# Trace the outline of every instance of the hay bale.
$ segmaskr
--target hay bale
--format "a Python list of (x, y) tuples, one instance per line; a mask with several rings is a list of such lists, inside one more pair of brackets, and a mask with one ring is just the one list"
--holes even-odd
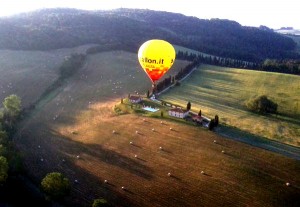
[(223, 155), (225, 152), (223, 149), (222, 151)]
[(130, 141), (130, 145), (134, 144), (132, 143), (134, 142)]
[(159, 149), (162, 150), (164, 149), (160, 146)]
[(203, 171), (201, 171), (201, 174), (205, 174), (205, 172)]
[(136, 155), (133, 157), (137, 158), (139, 156)]
[(78, 155), (75, 157), (78, 159), (81, 157)]
[(122, 186), (121, 188), (122, 190), (126, 190), (125, 186)]
[(170, 127), (171, 132), (172, 130), (174, 129)]
[(39, 160), (42, 162), (45, 160), (42, 158)]
[(153, 129), (152, 127), (152, 131), (155, 131), (154, 127)]
[(162, 124), (163, 124), (163, 121), (159, 122)]
[(137, 134), (138, 134), (138, 131), (134, 132)]
[(108, 181), (106, 180), (104, 180), (104, 183), (108, 183)]
[(214, 143), (217, 143), (216, 139), (215, 141), (214, 139)]
[(117, 132), (114, 130), (111, 132), (114, 134)]
[(286, 186), (290, 186), (290, 183), (288, 182), (287, 181)]
[(169, 178), (171, 175), (170, 171), (168, 174)]

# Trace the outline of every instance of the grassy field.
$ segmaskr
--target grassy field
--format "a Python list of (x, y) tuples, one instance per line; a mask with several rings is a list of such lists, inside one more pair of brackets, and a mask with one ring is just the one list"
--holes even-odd
[(3, 99), (9, 95), (13, 94), (17, 94), (22, 100), (23, 107), (27, 107), (38, 99), (38, 98), (44, 91), (48, 87), (58, 78), (59, 74), (58, 69), (66, 56), (71, 55), (69, 54), (79, 52), (84, 52), (91, 45), (86, 45), (84, 46), (67, 49), (62, 49), (50, 51), (24, 51), (4, 50), (0, 50), (0, 98), (1, 104)]
[[(276, 154), (240, 143), (225, 139), (206, 129), (182, 124), (165, 119), (162, 124), (160, 119), (146, 117), (141, 114), (131, 114), (117, 115), (113, 109), (122, 97), (127, 97), (127, 93), (135, 93), (144, 94), (151, 86), (151, 82), (138, 64), (136, 54), (118, 51), (97, 54), (89, 56), (86, 65), (76, 73), (60, 91), (58, 95), (49, 98), (42, 108), (28, 119), (23, 121), (14, 140), (21, 151), (29, 174), (37, 184), (48, 172), (59, 171), (66, 175), (72, 183), (72, 191), (66, 202), (75, 206), (91, 206), (93, 199), (103, 197), (116, 206), (250, 206), (295, 206), (299, 205), (300, 185), (299, 162)], [(188, 63), (184, 61), (176, 61), (170, 73), (176, 71)], [(290, 186), (286, 186), (286, 182), (290, 182)], [(104, 180), (109, 180), (105, 185)], [(122, 185), (127, 190), (122, 190)]]
[[(188, 78), (182, 83), (180, 87), (175, 87), (160, 96), (161, 99), (185, 106), (189, 100), (192, 104), (192, 110), (198, 112), (201, 108), (202, 114), (212, 118), (217, 114), (223, 124), (230, 125), (254, 134), (265, 137), (296, 146), (300, 146), (300, 77), (291, 75), (237, 69), (206, 65), (202, 65)], [(278, 104), (278, 109), (279, 115), (267, 116), (263, 116), (249, 112), (245, 106), (245, 102), (250, 98), (259, 95), (266, 95)]]

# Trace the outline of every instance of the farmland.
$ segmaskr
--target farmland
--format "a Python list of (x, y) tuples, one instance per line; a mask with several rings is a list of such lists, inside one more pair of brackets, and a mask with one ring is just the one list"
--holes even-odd
[[(201, 109), (203, 114), (209, 117), (213, 117), (217, 114), (220, 118), (222, 124), (229, 125), (243, 130), (253, 134), (296, 146), (300, 146), (300, 98), (299, 94), (300, 88), (300, 77), (291, 75), (228, 68), (206, 65), (202, 65), (188, 78), (183, 82), (180, 87), (175, 87), (160, 96), (161, 99), (185, 106), (189, 100), (192, 104), (192, 110), (197, 112)], [(278, 104), (278, 115), (263, 116), (258, 114), (252, 113), (245, 108), (245, 103), (249, 98), (260, 95), (266, 95)]]
[(13, 93), (18, 95), (22, 100), (23, 107), (27, 107), (31, 104), (35, 102), (42, 93), (58, 78), (59, 74), (58, 69), (62, 63), (65, 57), (73, 53), (83, 53), (90, 45), (87, 45), (68, 49), (61, 49), (49, 51), (26, 51), (4, 50), (0, 50), (0, 100), (2, 100), (7, 96)]
[[(216, 134), (205, 129), (178, 123), (167, 119), (162, 124), (160, 119), (151, 118), (135, 114), (116, 115), (113, 110), (115, 104), (119, 104), (121, 98), (130, 93), (144, 94), (151, 87), (151, 83), (138, 64), (136, 54), (120, 51), (111, 51), (88, 56), (85, 66), (70, 78), (56, 96), (49, 98), (39, 110), (21, 123), (20, 128), (14, 140), (23, 155), (28, 172), (37, 184), (48, 172), (59, 171), (66, 175), (72, 183), (72, 192), (65, 202), (74, 206), (90, 206), (94, 198), (103, 197), (116, 206), (251, 206), (282, 206), (288, 203), (293, 207), (299, 204), (298, 198), (300, 194), (300, 178), (298, 174), (300, 167), (299, 161), (290, 159), (280, 155), (222, 138)], [(185, 66), (189, 62), (183, 61), (175, 61), (171, 73)], [(121, 190), (121, 186), (125, 186), (125, 190)], [(285, 186), (288, 181), (291, 186)], [(104, 180), (109, 180), (105, 185)]]

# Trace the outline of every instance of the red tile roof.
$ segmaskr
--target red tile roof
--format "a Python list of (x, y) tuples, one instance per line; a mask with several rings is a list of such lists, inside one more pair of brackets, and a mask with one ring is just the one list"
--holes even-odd
[(175, 108), (168, 110), (171, 111), (181, 113), (186, 113), (187, 111), (188, 110), (184, 110), (180, 108)]
[(130, 96), (129, 99), (132, 100), (138, 100), (142, 98), (139, 96)]

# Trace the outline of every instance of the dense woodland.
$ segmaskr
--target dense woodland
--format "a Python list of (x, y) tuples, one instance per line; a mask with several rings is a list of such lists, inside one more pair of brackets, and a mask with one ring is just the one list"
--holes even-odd
[(109, 11), (84, 11), (72, 9), (47, 9), (0, 19), (0, 49), (45, 50), (76, 46), (91, 43), (100, 44), (98, 49), (117, 48), (122, 48), (136, 52), (138, 48), (144, 41), (155, 38), (165, 39), (172, 43), (217, 56), (260, 63), (266, 59), (295, 59), (299, 58), (299, 54), (295, 53), (296, 44), (292, 38), (276, 33), (272, 30), (263, 26), (258, 28), (241, 26), (239, 23), (233, 21), (217, 19), (206, 20), (174, 13), (147, 10), (129, 9), (120, 9)]

